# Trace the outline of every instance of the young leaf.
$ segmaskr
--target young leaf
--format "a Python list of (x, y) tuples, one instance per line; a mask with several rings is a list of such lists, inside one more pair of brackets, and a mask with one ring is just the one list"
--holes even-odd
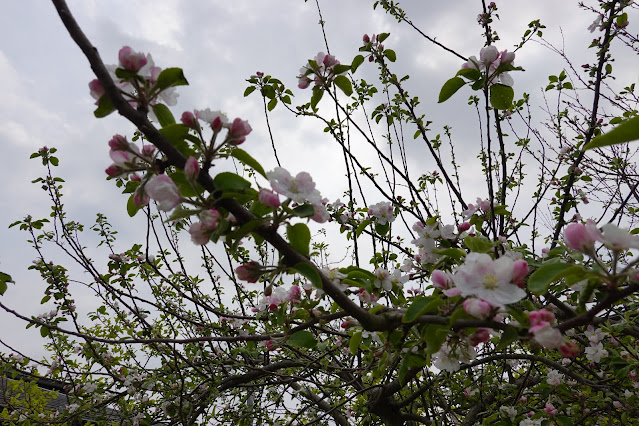
[(319, 273), (310, 264), (301, 262), (297, 264), (292, 268), (294, 269), (306, 278), (317, 288), (322, 288), (322, 282)]
[(98, 105), (93, 115), (97, 118), (102, 118), (107, 116), (116, 110), (109, 98), (106, 94), (102, 96), (98, 101)]
[(612, 145), (633, 141), (639, 139), (639, 116), (624, 121), (612, 130), (604, 134), (598, 136), (591, 140), (585, 147), (586, 150)]
[(296, 251), (305, 256), (308, 256), (310, 252), (310, 244), (311, 236), (309, 228), (305, 224), (301, 223), (296, 224), (287, 226), (287, 236), (290, 244)]
[(459, 76), (463, 77), (470, 80), (475, 81), (479, 80), (481, 76), (481, 72), (479, 70), (472, 68), (463, 68), (458, 71), (456, 75)]
[(317, 110), (317, 105), (322, 98), (324, 92), (323, 92), (322, 88), (318, 86), (314, 86), (312, 90), (313, 93), (311, 99), (311, 107), (313, 110)]
[(496, 109), (505, 110), (511, 107), (514, 96), (514, 91), (512, 87), (501, 84), (494, 84), (490, 89), (490, 102), (492, 107)]
[(356, 355), (357, 353), (362, 340), (362, 332), (355, 332), (351, 338), (350, 339), (349, 343), (349, 347), (351, 354)]
[(171, 112), (167, 106), (163, 104), (157, 103), (152, 107), (155, 114), (161, 127), (165, 127), (172, 124), (176, 124), (175, 119)]
[(351, 83), (351, 82), (347, 77), (342, 75), (338, 75), (334, 80), (335, 85), (340, 88), (345, 95), (349, 96), (353, 93), (353, 89)]
[(317, 342), (315, 338), (312, 333), (306, 330), (302, 330), (294, 333), (288, 338), (287, 343), (292, 346), (301, 347), (312, 348), (316, 346)]
[(357, 55), (353, 60), (351, 65), (351, 69), (353, 73), (357, 70), (357, 69), (364, 61), (364, 57), (361, 55)]
[(443, 302), (441, 298), (435, 297), (420, 297), (415, 299), (406, 311), (401, 321), (405, 323), (410, 323), (416, 320), (420, 316), (427, 313), (436, 310)]
[(443, 86), (440, 92), (439, 97), (438, 103), (444, 102), (450, 98), (453, 95), (462, 87), (467, 83), (460, 77), (453, 77), (446, 82)]
[(546, 293), (550, 284), (564, 276), (566, 272), (573, 268), (577, 268), (581, 272), (581, 268), (573, 264), (555, 263), (544, 263), (529, 277), (528, 284), (528, 289), (535, 294), (541, 295)]
[(242, 192), (247, 189), (251, 188), (251, 183), (247, 181), (243, 178), (233, 173), (229, 172), (222, 172), (217, 174), (213, 180), (213, 182), (216, 188), (225, 191)]
[(390, 60), (388, 61), (395, 62), (396, 60), (396, 54), (393, 50), (389, 49), (385, 49), (387, 50), (384, 50), (384, 56), (385, 56)]
[(251, 168), (266, 178), (266, 174), (263, 168), (260, 163), (251, 156), (245, 151), (239, 148), (235, 148), (231, 151), (230, 155)]
[(130, 217), (132, 217), (136, 215), (138, 211), (142, 208), (134, 203), (134, 194), (131, 194), (131, 195), (128, 200), (127, 205), (127, 212)]
[(252, 93), (252, 92), (256, 90), (256, 87), (254, 86), (250, 86), (246, 88), (244, 92), (244, 97), (246, 97)]
[(157, 79), (156, 86), (160, 91), (173, 86), (188, 85), (188, 83), (185, 77), (181, 68), (168, 68), (161, 71)]
[(6, 291), (8, 287), (7, 284), (9, 282), (14, 283), (14, 282), (11, 277), (11, 276), (3, 272), (0, 272), (0, 295), (3, 295)]

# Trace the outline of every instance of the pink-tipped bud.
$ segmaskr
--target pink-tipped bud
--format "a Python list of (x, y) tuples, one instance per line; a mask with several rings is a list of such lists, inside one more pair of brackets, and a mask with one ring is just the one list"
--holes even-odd
[(581, 351), (580, 347), (574, 342), (570, 341), (566, 341), (559, 347), (559, 351), (563, 357), (568, 358), (576, 358), (579, 354)]
[(450, 277), (446, 272), (439, 270), (434, 270), (431, 275), (431, 280), (435, 288), (442, 289), (446, 289), (451, 285), (452, 281)]
[(101, 83), (98, 79), (93, 79), (89, 84), (90, 94), (97, 102), (105, 93), (104, 89)]
[(264, 188), (262, 188), (259, 192), (258, 196), (258, 200), (265, 205), (274, 209), (279, 208), (280, 204), (279, 196), (272, 191)]
[(531, 326), (534, 326), (546, 322), (551, 324), (555, 322), (555, 314), (545, 309), (541, 309), (541, 310), (529, 312), (529, 318)]
[(565, 229), (564, 234), (564, 238), (567, 246), (572, 249), (584, 253), (589, 252), (593, 250), (595, 240), (586, 226), (580, 223), (570, 223)]
[(512, 281), (517, 285), (523, 288), (524, 285), (523, 280), (527, 275), (529, 270), (527, 262), (523, 260), (516, 260), (513, 265), (513, 272)]
[(490, 339), (490, 334), (488, 329), (484, 328), (479, 328), (474, 334), (470, 336), (470, 341), (472, 345), (472, 346), (476, 346), (481, 343), (485, 343), (489, 341)]
[(235, 118), (229, 129), (229, 134), (227, 135), (227, 139), (231, 144), (235, 145), (239, 145), (245, 141), (246, 137), (252, 130), (252, 129), (248, 122), (239, 118)]
[(480, 299), (474, 298), (468, 298), (463, 302), (463, 307), (467, 314), (479, 319), (486, 319), (490, 314), (492, 307), (490, 303)]
[(146, 56), (142, 53), (136, 52), (132, 50), (129, 46), (124, 46), (119, 52), (119, 60), (121, 67), (129, 71), (137, 72), (143, 67), (147, 64), (147, 60)]
[(187, 178), (191, 182), (195, 182), (198, 176), (200, 171), (200, 167), (199, 163), (195, 157), (191, 156), (187, 160), (184, 167), (184, 172)]
[(199, 124), (196, 117), (193, 113), (189, 111), (184, 111), (181, 117), (181, 122), (186, 126), (193, 129), (199, 129)]
[(289, 291), (288, 295), (286, 300), (293, 303), (299, 303), (301, 299), (301, 290), (299, 286), (293, 285)]
[(149, 196), (148, 196), (144, 190), (144, 186), (140, 186), (135, 190), (133, 201), (135, 205), (139, 207), (143, 207), (149, 204), (150, 200)]
[(111, 164), (105, 171), (108, 176), (111, 177), (116, 177), (122, 174), (124, 171), (122, 168), (115, 164)]
[(254, 261), (250, 261), (240, 266), (235, 269), (235, 272), (238, 278), (239, 279), (250, 283), (254, 283), (258, 281), (262, 274), (262, 265)]
[(364, 34), (363, 38), (363, 42), (366, 44), (370, 42), (371, 41), (369, 36), (368, 34)]
[(129, 145), (128, 140), (127, 142), (126, 137), (118, 134), (115, 134), (112, 138), (108, 143), (109, 147), (113, 150), (123, 150), (128, 149)]
[(471, 226), (469, 222), (464, 222), (458, 225), (458, 230), (460, 233), (469, 230)]
[(142, 146), (142, 155), (148, 158), (152, 158), (156, 150), (156, 146), (147, 144)]

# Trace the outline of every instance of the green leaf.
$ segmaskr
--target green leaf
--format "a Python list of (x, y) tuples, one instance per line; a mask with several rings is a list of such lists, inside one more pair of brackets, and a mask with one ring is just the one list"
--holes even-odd
[(193, 209), (186, 209), (179, 205), (172, 211), (170, 216), (164, 222), (169, 222), (189, 217), (193, 215), (199, 214), (201, 210)]
[(246, 97), (252, 93), (252, 92), (256, 90), (256, 87), (254, 86), (250, 86), (246, 88), (244, 92), (244, 97)]
[(287, 343), (292, 346), (301, 347), (312, 348), (316, 346), (317, 342), (315, 338), (312, 333), (306, 330), (302, 330), (294, 333), (288, 338)]
[(216, 188), (226, 192), (243, 192), (251, 187), (251, 183), (246, 180), (240, 176), (234, 173), (228, 172), (221, 172), (214, 177), (213, 182)]
[(338, 64), (333, 67), (333, 74), (336, 75), (342, 74), (351, 70), (351, 69), (350, 65), (340, 64)]
[(563, 426), (574, 426), (574, 422), (573, 421), (570, 417), (566, 416), (563, 416), (559, 415), (561, 416), (556, 416), (555, 419), (558, 425)]
[(261, 175), (266, 178), (266, 174), (263, 168), (260, 163), (251, 156), (245, 151), (239, 148), (235, 148), (231, 151), (230, 155), (238, 160), (247, 166), (248, 166), (257, 172)]
[(349, 347), (351, 354), (356, 355), (359, 349), (362, 339), (362, 333), (361, 331), (359, 332), (355, 332), (351, 338), (350, 339), (349, 343)]
[(517, 341), (519, 338), (519, 333), (516, 327), (507, 327), (502, 334), (499, 342), (496, 347), (496, 351), (499, 351), (509, 346), (513, 342)]
[(292, 267), (298, 272), (306, 278), (317, 288), (322, 288), (322, 282), (319, 274), (315, 268), (311, 265), (307, 263), (301, 262)]
[(618, 144), (633, 141), (639, 139), (639, 116), (624, 121), (612, 130), (604, 134), (598, 136), (591, 140), (585, 147), (586, 150), (606, 146)]
[(14, 282), (11, 276), (3, 272), (0, 272), (0, 295), (4, 295), (8, 287), (7, 284), (9, 282), (14, 283)]
[(383, 224), (376, 223), (375, 226), (375, 231), (380, 235), (385, 235), (389, 232), (390, 228), (390, 223), (386, 222), (388, 223), (381, 225)]
[(40, 329), (40, 333), (43, 338), (45, 338), (50, 335), (50, 329), (45, 326), (41, 326)]
[(471, 252), (486, 253), (490, 251), (495, 245), (488, 239), (484, 237), (480, 236), (469, 236), (464, 238), (464, 242), (465, 246), (469, 248)]
[(276, 106), (278, 101), (277, 98), (274, 98), (268, 102), (267, 107), (268, 111), (272, 111)]
[(127, 202), (127, 212), (130, 217), (132, 217), (136, 215), (138, 211), (142, 208), (134, 203), (134, 195), (136, 194), (131, 194)]
[(396, 61), (396, 54), (393, 50), (389, 49), (385, 49), (387, 50), (384, 50), (384, 56), (388, 58), (389, 61), (394, 62)]
[(357, 55), (353, 60), (351, 65), (351, 69), (353, 73), (362, 65), (364, 61), (364, 57), (361, 55)]
[(293, 213), (298, 217), (310, 217), (314, 215), (315, 213), (315, 208), (313, 205), (306, 203), (308, 204), (299, 205), (292, 209)]
[(189, 128), (184, 125), (180, 123), (170, 124), (158, 130), (160, 133), (187, 158), (191, 156), (198, 156), (195, 152), (189, 145), (185, 140), (189, 134)]
[(353, 89), (351, 83), (351, 82), (348, 78), (348, 77), (342, 75), (338, 75), (334, 80), (335, 85), (340, 88), (345, 95), (349, 96), (353, 93)]
[(390, 35), (390, 33), (380, 33), (377, 39), (378, 43), (383, 43), (383, 41), (387, 39)]
[(160, 73), (157, 79), (156, 86), (158, 89), (163, 90), (170, 87), (184, 85), (188, 85), (188, 82), (185, 77), (182, 69), (174, 67), (165, 69)]
[(359, 224), (356, 230), (356, 236), (362, 235), (361, 234), (368, 225), (372, 223), (372, 220), (370, 219), (365, 219)]
[(460, 77), (453, 77), (446, 82), (443, 86), (440, 92), (439, 97), (438, 103), (444, 102), (452, 96), (462, 87), (467, 83)]
[(98, 105), (93, 115), (97, 118), (102, 118), (107, 116), (116, 110), (108, 96), (106, 95), (101, 96), (98, 101)]
[(323, 94), (323, 89), (319, 86), (314, 86), (312, 90), (311, 105), (312, 110), (317, 110), (317, 105), (322, 98)]
[(290, 245), (299, 253), (305, 256), (309, 256), (310, 250), (310, 244), (311, 236), (309, 228), (305, 224), (301, 223), (298, 223), (294, 225), (287, 225), (287, 235)]
[(529, 277), (528, 284), (528, 289), (535, 294), (541, 295), (546, 293), (551, 283), (563, 277), (566, 272), (576, 268), (581, 272), (581, 268), (573, 264), (557, 263), (544, 263)]
[(419, 297), (414, 300), (408, 308), (405, 313), (401, 321), (405, 323), (410, 323), (416, 320), (420, 316), (429, 312), (435, 311), (443, 302), (439, 297)]
[(472, 68), (463, 68), (458, 71), (456, 75), (470, 80), (475, 81), (479, 80), (481, 77), (481, 73), (479, 70)]
[(449, 327), (444, 325), (433, 324), (429, 324), (422, 329), (422, 338), (427, 344), (426, 353), (431, 355), (437, 352), (441, 347), (445, 341), (450, 331)]
[(165, 127), (172, 124), (176, 123), (173, 115), (167, 106), (163, 104), (157, 103), (152, 107), (156, 116), (161, 127)]
[(514, 99), (514, 91), (512, 87), (501, 84), (495, 84), (490, 87), (490, 102), (492, 107), (496, 109), (505, 110), (509, 109), (512, 105), (513, 97)]

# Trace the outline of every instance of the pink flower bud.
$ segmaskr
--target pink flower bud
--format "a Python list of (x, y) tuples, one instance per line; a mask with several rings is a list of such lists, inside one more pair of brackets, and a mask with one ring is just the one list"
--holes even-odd
[(523, 288), (523, 280), (528, 273), (529, 268), (527, 262), (523, 260), (516, 260), (513, 265), (513, 273), (512, 282)]
[(478, 328), (474, 334), (470, 336), (470, 341), (473, 346), (476, 346), (481, 343), (485, 343), (489, 341), (490, 339), (490, 334), (488, 329), (484, 328)]
[(193, 129), (199, 129), (199, 124), (196, 117), (193, 113), (189, 111), (184, 111), (181, 117), (181, 122), (186, 126)]
[(156, 149), (157, 148), (153, 145), (150, 145), (146, 144), (148, 145), (143, 145), (142, 150), (142, 154), (143, 156), (151, 158), (153, 155)]
[(177, 187), (171, 178), (165, 174), (160, 174), (152, 177), (145, 185), (145, 189), (150, 198), (154, 199), (158, 204), (158, 209), (164, 211), (169, 211), (176, 207), (179, 203), (181, 198)]
[(565, 229), (564, 234), (564, 238), (567, 246), (572, 249), (583, 253), (590, 252), (593, 250), (595, 239), (589, 229), (584, 225), (580, 223), (570, 223)]
[(259, 279), (262, 274), (262, 266), (258, 262), (250, 261), (240, 266), (235, 269), (235, 272), (238, 278), (239, 279), (251, 283), (255, 283)]
[(575, 358), (579, 355), (580, 351), (580, 347), (574, 342), (570, 341), (565, 341), (559, 348), (559, 350), (560, 354), (566, 358)]
[(127, 142), (126, 137), (118, 134), (115, 134), (112, 138), (108, 143), (109, 147), (113, 150), (124, 150), (128, 149), (129, 145), (128, 140)]
[(434, 270), (431, 275), (431, 280), (435, 288), (441, 289), (445, 289), (449, 287), (452, 282), (450, 276), (446, 272), (439, 270)]
[(363, 38), (363, 42), (366, 44), (370, 42), (370, 38), (368, 34), (364, 34)]
[(121, 167), (116, 164), (111, 164), (105, 171), (108, 176), (112, 177), (116, 177), (124, 173), (124, 171)]
[(184, 172), (187, 178), (191, 182), (195, 182), (198, 176), (200, 171), (200, 167), (198, 162), (195, 157), (191, 156), (187, 160), (184, 167)]
[(463, 307), (466, 313), (476, 318), (482, 319), (486, 319), (490, 314), (492, 307), (489, 303), (483, 300), (475, 298), (468, 298), (463, 302)]
[(280, 206), (280, 201), (278, 195), (272, 191), (264, 188), (262, 188), (259, 192), (258, 196), (258, 200), (265, 205), (274, 209)]
[(552, 403), (546, 403), (545, 406), (544, 410), (548, 415), (555, 416), (558, 412), (558, 411), (554, 406)]
[(149, 197), (144, 190), (144, 186), (140, 186), (135, 190), (133, 201), (135, 205), (139, 207), (143, 207), (149, 204), (150, 199)]
[(129, 46), (124, 46), (119, 52), (119, 60), (121, 67), (125, 69), (133, 72), (137, 72), (143, 67), (147, 64), (147, 60), (146, 56), (142, 53), (136, 52), (132, 50)]
[(231, 144), (235, 145), (239, 145), (245, 141), (246, 137), (252, 130), (252, 129), (248, 122), (239, 118), (235, 118), (229, 129), (229, 134), (227, 135), (227, 139)]
[(554, 323), (555, 319), (555, 314), (545, 309), (541, 309), (541, 310), (529, 312), (529, 317), (531, 326), (534, 326), (544, 322), (550, 323)]
[(458, 230), (460, 233), (469, 230), (471, 226), (469, 222), (464, 222), (458, 225)]
[(192, 242), (197, 245), (205, 245), (209, 242), (210, 238), (210, 232), (203, 226), (202, 222), (198, 222), (191, 224), (188, 232), (190, 233)]
[(97, 102), (105, 93), (104, 89), (101, 83), (98, 79), (93, 79), (89, 84), (90, 94)]
[(542, 346), (550, 349), (554, 349), (560, 347), (564, 342), (563, 336), (560, 331), (553, 327), (547, 322), (542, 322), (530, 328), (529, 331), (533, 334), (533, 338), (536, 342)]
[(300, 301), (301, 295), (301, 291), (299, 287), (300, 286), (293, 285), (289, 291), (288, 295), (286, 300), (291, 302), (294, 303), (299, 303)]

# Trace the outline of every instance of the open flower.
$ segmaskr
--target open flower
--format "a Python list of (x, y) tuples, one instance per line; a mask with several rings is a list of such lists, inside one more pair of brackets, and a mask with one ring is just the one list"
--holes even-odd
[(154, 175), (146, 184), (145, 189), (147, 195), (158, 203), (158, 209), (164, 211), (169, 211), (176, 207), (179, 203), (181, 198), (177, 187), (171, 178), (165, 174)]
[(475, 296), (495, 306), (502, 307), (507, 304), (515, 303), (526, 296), (526, 292), (513, 283), (514, 261), (505, 256), (494, 261), (488, 254), (471, 252), (467, 255), (465, 263), (459, 267), (453, 276), (453, 280), (463, 296)]

